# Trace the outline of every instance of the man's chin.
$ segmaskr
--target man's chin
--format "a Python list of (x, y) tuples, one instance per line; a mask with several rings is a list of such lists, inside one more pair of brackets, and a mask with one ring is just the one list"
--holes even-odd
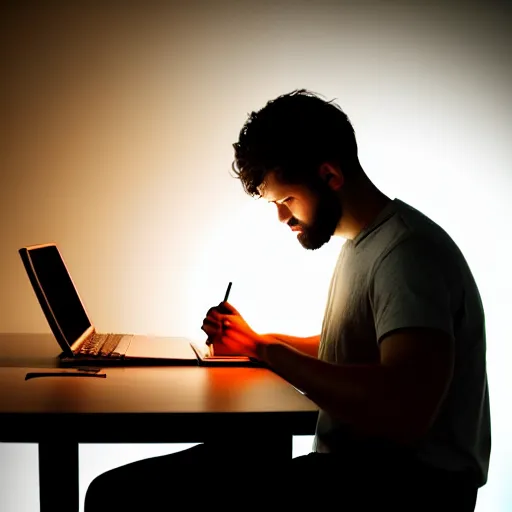
[(316, 250), (320, 248), (327, 243), (330, 239), (330, 237), (324, 240), (312, 240), (302, 231), (298, 233), (297, 238), (302, 247), (308, 250)]

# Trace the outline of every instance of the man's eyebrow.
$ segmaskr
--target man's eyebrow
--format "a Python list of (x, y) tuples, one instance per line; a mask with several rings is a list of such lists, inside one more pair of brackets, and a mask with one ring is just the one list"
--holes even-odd
[(264, 199), (269, 203), (275, 202), (277, 199), (274, 197), (272, 200), (272, 196), (268, 197), (265, 190), (264, 190), (260, 192), (260, 197)]
[(280, 204), (284, 203), (290, 196), (285, 196), (282, 198), (275, 198), (271, 200), (266, 199), (269, 203)]

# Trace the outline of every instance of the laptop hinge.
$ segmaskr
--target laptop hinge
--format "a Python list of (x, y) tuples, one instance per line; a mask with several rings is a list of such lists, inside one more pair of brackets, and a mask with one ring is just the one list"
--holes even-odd
[(71, 346), (71, 351), (72, 349), (73, 353), (77, 353), (83, 343), (87, 340), (95, 333), (95, 329), (94, 326), (90, 326)]

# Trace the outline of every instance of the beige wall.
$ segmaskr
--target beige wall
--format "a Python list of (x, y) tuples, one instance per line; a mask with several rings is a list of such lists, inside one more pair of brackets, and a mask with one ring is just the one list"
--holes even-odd
[(239, 184), (229, 176), (234, 141), (248, 113), (278, 95), (303, 86), (337, 100), (355, 124), (363, 167), (385, 194), (405, 200), (440, 222), (452, 235), (466, 255), (481, 288), (488, 317), (490, 379), (494, 400), (496, 456), (485, 511), (498, 510), (505, 492), (500, 480), (511, 469), (504, 454), (510, 454), (505, 387), (511, 388), (504, 361), (509, 361), (510, 251), (511, 73), (508, 54), (510, 14), (494, 2), (436, 2), (376, 1), (351, 2), (186, 2), (118, 8), (30, 8), (2, 11), (2, 47), (0, 181), (1, 248), (0, 253), (0, 331), (49, 331), (16, 252), (21, 245), (57, 241), (94, 322), (100, 330), (144, 332), (201, 337), (199, 327), (207, 307), (221, 300), (228, 280), (233, 280), (232, 301), (258, 329), (311, 334), (319, 331), (328, 278), (341, 241), (307, 254), (277, 222), (272, 211), (244, 195)]

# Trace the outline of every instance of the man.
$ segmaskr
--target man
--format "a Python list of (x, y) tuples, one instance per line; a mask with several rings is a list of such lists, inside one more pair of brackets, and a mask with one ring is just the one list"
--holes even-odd
[[(192, 467), (250, 495), (253, 506), (280, 503), (297, 507), (309, 503), (320, 505), (336, 503), (340, 510), (366, 510), (388, 506), (396, 510), (474, 510), (478, 488), (486, 483), (490, 453), (490, 419), (485, 356), (486, 349), (484, 312), (478, 290), (464, 257), (447, 233), (417, 210), (397, 199), (392, 200), (376, 188), (360, 166), (354, 131), (345, 113), (335, 104), (305, 90), (298, 90), (269, 102), (261, 111), (252, 113), (242, 129), (235, 150), (234, 170), (246, 192), (275, 204), (279, 220), (289, 225), (303, 247), (315, 251), (336, 235), (346, 239), (334, 271), (320, 335), (308, 338), (256, 333), (229, 302), (209, 309), (202, 327), (217, 353), (246, 355), (261, 360), (313, 400), (320, 407), (313, 453), (287, 462), (274, 463), (267, 457), (239, 447), (234, 451), (201, 445), (174, 455), (138, 462), (100, 476), (89, 488), (85, 512), (108, 509), (108, 488), (116, 482), (128, 487), (133, 480), (139, 487), (131, 502), (147, 500), (159, 504), (167, 500), (161, 475), (177, 475), (180, 470), (189, 478)], [(138, 480), (141, 473), (148, 475), (145, 489)]]

